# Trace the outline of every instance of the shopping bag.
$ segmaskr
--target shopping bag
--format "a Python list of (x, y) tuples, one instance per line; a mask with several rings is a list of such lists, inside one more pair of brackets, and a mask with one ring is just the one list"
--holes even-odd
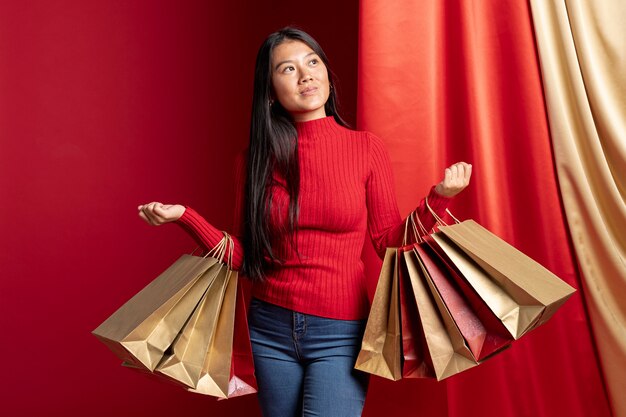
[(125, 362), (138, 367), (144, 367), (152, 372), (162, 358), (165, 351), (171, 344), (193, 311), (214, 277), (211, 272), (219, 261), (213, 257), (201, 257), (190, 255), (183, 255), (172, 265), (122, 306), (92, 332), (100, 340)]
[[(423, 330), (420, 320), (416, 302), (414, 297), (411, 283), (404, 256), (405, 247), (398, 249), (398, 276), (400, 308), (402, 344), (402, 378), (431, 378), (435, 376), (429, 356)], [(412, 251), (412, 245), (407, 249)]]
[(481, 299), (501, 322), (514, 339), (521, 337), (521, 329), (519, 323), (520, 311), (533, 307), (521, 305), (511, 297), (505, 288), (501, 286), (483, 269), (454, 245), (443, 233), (434, 233), (424, 238), (444, 261), (452, 265), (458, 273), (480, 300)]
[(233, 270), (224, 299), (221, 310), (216, 335), (209, 354), (205, 363), (206, 370), (201, 377), (196, 389), (189, 388), (188, 390), (196, 393), (215, 396), (219, 399), (224, 399), (256, 393), (257, 387), (247, 319), (244, 294), (242, 286), (238, 285), (238, 280)]
[(253, 357), (251, 345), (247, 318), (246, 303), (242, 286), (239, 286), (237, 290), (237, 297), (235, 314), (230, 379), (228, 390), (228, 398), (251, 394), (257, 392), (257, 384), (254, 369)]
[[(226, 359), (224, 354), (213, 355), (213, 360), (205, 361), (206, 371), (202, 373), (196, 389), (191, 388), (180, 382), (163, 374), (153, 373), (143, 368), (139, 368), (124, 361), (123, 366), (177, 385), (185, 387), (188, 391), (200, 394), (214, 396), (219, 400), (257, 393), (257, 388), (249, 332), (247, 324), (247, 316), (243, 291), (238, 280), (231, 277), (225, 295), (219, 320), (223, 324), (222, 315), (224, 308), (230, 305), (233, 288), (236, 294), (232, 342), (231, 357)], [(230, 372), (226, 375), (227, 393), (224, 393), (224, 370), (227, 365)], [(215, 367), (209, 364), (216, 364), (219, 371), (218, 376), (214, 376)], [(222, 334), (222, 329), (218, 323), (217, 337)], [(225, 330), (227, 335), (224, 339), (228, 338), (229, 330)]]
[(437, 380), (441, 380), (473, 367), (478, 364), (467, 345), (461, 333), (430, 276), (427, 268), (416, 250), (403, 252), (417, 308), (426, 344), (425, 349), (428, 353), (429, 359)]
[[(170, 352), (155, 368), (155, 372), (162, 374), (184, 384), (189, 388), (196, 389), (203, 373), (207, 374), (210, 359), (211, 347), (217, 335), (217, 329), (223, 302), (232, 272), (228, 267), (220, 263), (217, 275), (176, 339), (172, 344)], [(203, 389), (212, 391), (210, 376)], [(226, 360), (231, 360), (229, 351)]]
[[(211, 340), (209, 348), (206, 352), (203, 365), (200, 371), (200, 375), (194, 388), (189, 388), (189, 391), (222, 398), (227, 398), (230, 376), (233, 340), (233, 336), (238, 277), (237, 272), (228, 270), (226, 272), (226, 285), (221, 302), (215, 327), (214, 334)], [(206, 293), (205, 297), (209, 296), (210, 292)]]
[(576, 290), (574, 289), (540, 264), (472, 220), (459, 221), (455, 218), (456, 224), (450, 225), (440, 224), (437, 232), (431, 234), (431, 244), (436, 245), (439, 253), (444, 255), (457, 268), (472, 287), (488, 305), (516, 340), (529, 331), (546, 322)]
[(397, 380), (401, 378), (402, 374), (401, 363), (402, 345), (400, 321), (397, 262), (398, 257), (396, 248), (388, 248), (385, 255), (362, 341), (362, 345), (355, 364), (356, 369), (380, 376), (388, 379)]
[(426, 275), (444, 304), (446, 308), (442, 314), (449, 312), (473, 356), (476, 361), (482, 361), (508, 347), (513, 339), (506, 328), (490, 310), (484, 301), (475, 295), (467, 283), (462, 279), (454, 268), (446, 263), (428, 246), (427, 242), (422, 242), (414, 246), (414, 250), (418, 256), (424, 268)]

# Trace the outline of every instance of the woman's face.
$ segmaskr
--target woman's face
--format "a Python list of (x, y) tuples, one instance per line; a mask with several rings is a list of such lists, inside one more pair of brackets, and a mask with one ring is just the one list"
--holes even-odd
[(274, 98), (289, 112), (295, 121), (306, 121), (326, 117), (324, 106), (329, 96), (329, 82), (327, 68), (319, 56), (307, 45), (300, 41), (289, 40), (280, 44), (273, 49), (271, 63), (273, 94)]

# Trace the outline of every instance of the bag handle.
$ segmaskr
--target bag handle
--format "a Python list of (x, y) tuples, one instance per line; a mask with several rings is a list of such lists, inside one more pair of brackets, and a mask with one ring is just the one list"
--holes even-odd
[[(444, 220), (440, 218), (430, 206), (428, 203), (428, 197), (426, 197), (425, 200), (426, 207), (435, 219), (437, 224), (440, 225), (446, 226), (448, 225)], [(446, 213), (454, 220), (456, 224), (461, 223), (448, 209), (446, 209)]]
[(421, 220), (417, 214), (418, 213), (415, 213), (415, 217), (417, 220), (417, 222), (422, 233), (422, 236), (425, 236), (429, 234), (425, 227), (422, 223)]
[[(206, 258), (212, 256), (216, 258), (220, 263), (224, 263), (224, 259), (227, 253), (228, 255), (228, 260), (226, 264), (229, 269), (232, 269), (232, 261), (234, 253), (234, 241), (231, 235), (224, 231), (222, 231), (223, 235), (222, 239), (217, 243), (217, 245), (207, 252), (203, 257)], [(191, 252), (191, 256), (195, 254), (197, 250), (202, 247), (198, 246)]]
[[(405, 224), (405, 230), (403, 242), (403, 246), (405, 246), (407, 242), (408, 228), (409, 221), (411, 222), (412, 228), (414, 234), (415, 240), (419, 243), (423, 242), (423, 237), (429, 234), (418, 215), (415, 209), (407, 218)], [(440, 217), (436, 213), (428, 203), (428, 196), (425, 199), (425, 204), (427, 208), (435, 220), (437, 225), (442, 226), (447, 226), (447, 223)], [(446, 211), (450, 216), (457, 224), (461, 223), (447, 208)], [(419, 225), (419, 231), (417, 230)]]
[[(424, 242), (422, 236), (427, 234), (417, 215), (416, 211), (414, 209), (407, 217), (405, 223), (405, 229), (403, 241), (401, 246), (406, 246), (408, 241), (408, 226), (411, 222), (411, 228), (413, 232), (413, 236), (415, 241), (418, 243)], [(414, 217), (417, 218), (420, 227), (423, 233), (419, 233)]]
[(228, 257), (227, 266), (229, 270), (232, 270), (232, 261), (234, 254), (234, 241), (232, 237), (226, 232), (222, 231), (224, 234), (227, 241), (228, 255)]
[(207, 251), (207, 253), (203, 255), (202, 255), (204, 252), (201, 247), (202, 246), (198, 246), (189, 254), (192, 256), (194, 256), (197, 250), (198, 251), (200, 248), (200, 254), (196, 255), (205, 258), (207, 258), (214, 249), (215, 251), (215, 248), (214, 247), (211, 251)]
[(215, 247), (208, 251), (204, 258), (211, 256), (217, 259), (222, 264), (225, 256), (228, 250), (230, 255), (232, 251), (232, 239), (228, 233), (222, 230), (223, 235), (222, 239), (217, 243)]
[[(408, 226), (409, 222), (411, 222), (414, 238), (415, 236), (415, 241), (419, 243), (423, 242), (423, 237), (429, 234), (418, 215), (417, 210), (413, 210), (407, 218), (405, 222), (405, 229), (403, 242), (403, 246), (407, 245), (408, 230)], [(428, 203), (428, 197), (425, 197), (425, 203), (426, 207), (435, 219), (437, 225), (442, 226), (447, 226), (447, 223), (440, 217), (439, 217)], [(457, 223), (461, 222), (446, 209), (446, 211)]]
[(412, 214), (412, 213), (407, 216), (407, 217), (405, 221), (404, 234), (401, 247), (402, 246), (406, 246), (408, 237), (408, 227), (410, 218)]

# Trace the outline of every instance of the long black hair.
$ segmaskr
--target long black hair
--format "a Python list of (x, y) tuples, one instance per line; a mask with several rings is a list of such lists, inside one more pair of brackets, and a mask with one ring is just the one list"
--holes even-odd
[(285, 179), (289, 197), (288, 224), (288, 233), (291, 238), (290, 243), (297, 253), (296, 237), (298, 226), (300, 176), (297, 133), (292, 117), (280, 104), (277, 100), (273, 101), (271, 60), (274, 48), (285, 41), (301, 41), (311, 48), (320, 58), (327, 68), (330, 86), (330, 94), (325, 106), (326, 116), (333, 116), (339, 125), (348, 126), (338, 114), (338, 103), (336, 95), (335, 78), (328, 64), (328, 59), (319, 44), (308, 33), (293, 27), (286, 27), (269, 35), (259, 49), (256, 59), (250, 133), (244, 201), (243, 247), (244, 253), (243, 274), (256, 281), (262, 281), (266, 276), (267, 268), (283, 262), (272, 249), (271, 243), (273, 234), (269, 226), (269, 221), (272, 199), (271, 191), (268, 186), (272, 183), (273, 173), (277, 173)]

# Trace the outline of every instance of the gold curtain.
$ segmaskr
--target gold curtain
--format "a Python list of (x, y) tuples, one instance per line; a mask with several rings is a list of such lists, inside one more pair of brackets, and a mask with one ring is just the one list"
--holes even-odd
[(625, 203), (626, 187), (626, 3), (622, 0), (530, 0), (541, 66), (545, 96), (557, 171), (567, 220), (583, 277), (584, 292), (601, 363), (614, 414), (618, 416), (626, 416), (626, 398), (623, 394), (626, 383), (626, 207)]

